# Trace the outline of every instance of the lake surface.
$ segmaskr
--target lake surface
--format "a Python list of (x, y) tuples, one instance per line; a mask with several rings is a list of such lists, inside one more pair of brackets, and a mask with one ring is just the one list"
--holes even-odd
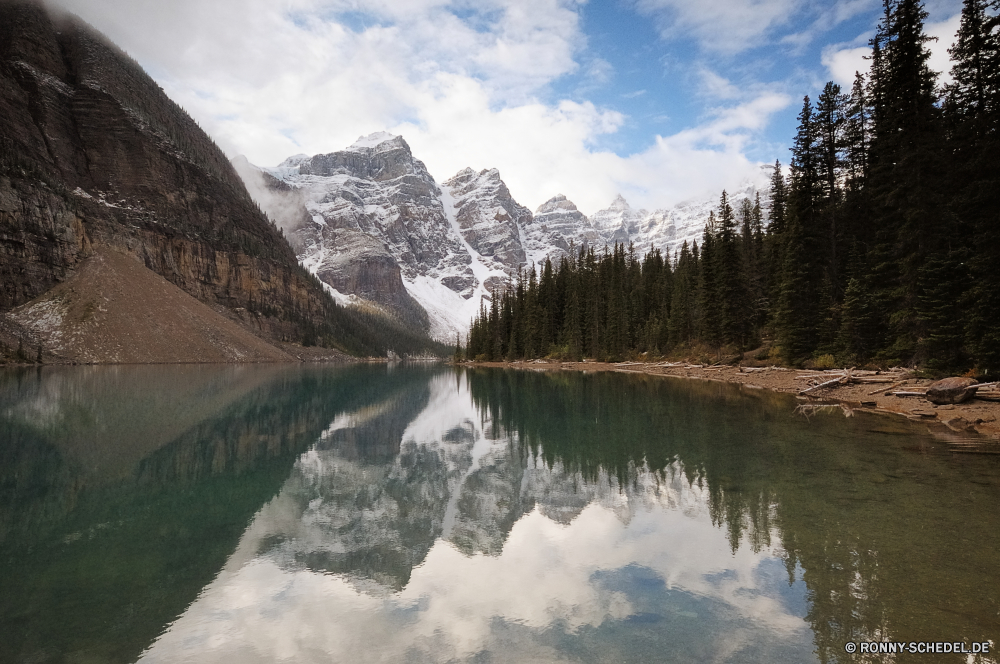
[(862, 413), (797, 414), (795, 398), (721, 384), (625, 374), (552, 373), (414, 366), (307, 367), (265, 366), (52, 367), (0, 373), (0, 662), (871, 662), (888, 658), (845, 651), (847, 642), (991, 642), (989, 655), (897, 655), (893, 661), (997, 663), (1000, 644), (1000, 457), (929, 434), (926, 424)]

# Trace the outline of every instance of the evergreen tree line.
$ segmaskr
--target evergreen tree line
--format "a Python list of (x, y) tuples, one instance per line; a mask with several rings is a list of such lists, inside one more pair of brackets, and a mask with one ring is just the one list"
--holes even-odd
[(617, 361), (646, 351), (658, 355), (680, 347), (709, 346), (719, 351), (725, 346), (747, 349), (758, 343), (766, 312), (765, 284), (753, 274), (763, 262), (765, 239), (761, 202), (744, 200), (737, 214), (723, 191), (718, 215), (712, 212), (701, 245), (684, 243), (673, 264), (654, 248), (640, 258), (633, 246), (617, 245), (598, 254), (592, 247), (561, 258), (556, 266), (547, 258), (539, 270), (527, 269), (506, 291), (494, 293), (488, 309), (484, 303), (472, 324), (464, 352), (470, 359), (504, 360), (550, 356), (578, 360), (585, 357)]
[(707, 224), (700, 244), (686, 245), (669, 261), (654, 249), (639, 259), (633, 247), (617, 246), (598, 255), (591, 249), (526, 272), (472, 321), (467, 354), (493, 360), (551, 355), (620, 359), (638, 352), (668, 353), (682, 346), (741, 352), (770, 341), (771, 355), (793, 364), (831, 355), (838, 364), (917, 364), (936, 371), (976, 369), (981, 376), (1000, 373), (1000, 57), (1000, 0), (965, 0), (956, 42), (950, 49), (952, 82), (940, 87), (928, 64), (926, 13), (920, 0), (883, 0), (883, 15), (872, 43), (868, 76), (857, 75), (849, 93), (829, 81), (815, 100), (804, 99), (787, 175), (777, 161), (771, 181), (767, 224), (759, 202), (744, 201), (734, 210), (725, 192)]

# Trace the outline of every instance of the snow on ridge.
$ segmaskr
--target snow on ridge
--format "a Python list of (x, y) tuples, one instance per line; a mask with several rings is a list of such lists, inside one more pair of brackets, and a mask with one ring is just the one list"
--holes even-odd
[(377, 147), (380, 144), (400, 137), (384, 131), (379, 131), (368, 135), (359, 137), (354, 143), (347, 148), (348, 152), (360, 149)]
[[(326, 256), (339, 250), (327, 236), (341, 228), (361, 232), (381, 241), (400, 267), (404, 289), (428, 312), (431, 337), (452, 343), (457, 333), (465, 337), (470, 322), (495, 288), (503, 288), (521, 267), (559, 258), (584, 246), (600, 251), (616, 243), (633, 244), (640, 255), (654, 247), (673, 259), (683, 242), (700, 241), (710, 211), (718, 208), (718, 194), (694, 196), (669, 208), (650, 211), (632, 208), (619, 192), (609, 206), (590, 215), (583, 214), (565, 195), (559, 194), (542, 204), (534, 214), (515, 201), (495, 168), (477, 171), (467, 167), (439, 185), (412, 153), (402, 137), (384, 131), (362, 136), (342, 152), (376, 155), (384, 152), (401, 151), (387, 162), (391, 165), (413, 163), (386, 176), (352, 171), (352, 160), (326, 174), (299, 171), (315, 157), (293, 155), (274, 168), (261, 169), (295, 188), (312, 223), (302, 234), (299, 260), (314, 274)], [(766, 166), (729, 190), (731, 204), (738, 211), (740, 202), (759, 193), (766, 211), (770, 166)], [(334, 298), (345, 304), (358, 296), (334, 291)]]
[(310, 160), (311, 156), (301, 153), (289, 157), (279, 164), (276, 168), (298, 168), (303, 163)]

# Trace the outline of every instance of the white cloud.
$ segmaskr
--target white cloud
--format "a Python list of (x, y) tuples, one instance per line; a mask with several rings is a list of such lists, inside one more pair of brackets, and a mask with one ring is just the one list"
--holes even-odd
[(713, 193), (733, 185), (757, 169), (742, 153), (750, 135), (763, 128), (772, 114), (788, 106), (789, 97), (769, 92), (741, 105), (717, 110), (705, 124), (668, 137), (657, 137), (651, 148), (627, 158), (589, 147), (593, 137), (614, 132), (625, 119), (620, 114), (583, 103), (564, 101), (554, 108), (538, 103), (492, 111), (487, 106), (487, 96), (476, 83), (463, 77), (443, 76), (437, 96), (421, 105), (422, 113), (417, 122), (397, 125), (391, 131), (402, 134), (439, 182), (463, 168), (497, 168), (517, 200), (533, 209), (557, 193), (564, 193), (588, 214), (607, 206), (619, 191), (635, 206), (656, 209), (702, 193)]
[(699, 71), (701, 82), (699, 90), (702, 94), (710, 98), (717, 99), (735, 99), (740, 98), (743, 94), (741, 90), (734, 85), (726, 78), (718, 74), (705, 66), (702, 66)]
[(835, 45), (824, 49), (822, 56), (822, 62), (827, 68), (833, 81), (839, 84), (846, 92), (853, 87), (856, 71), (866, 76), (870, 68), (870, 62), (864, 58), (871, 54), (871, 49), (867, 46), (851, 48), (839, 48)]
[[(547, 101), (549, 86), (560, 77), (582, 70), (597, 84), (614, 76), (612, 65), (587, 51), (577, 0), (488, 0), (473, 4), (443, 0), (286, 0), (280, 4), (265, 0), (178, 0), (168, 3), (151, 0), (61, 0), (141, 61), (175, 101), (187, 109), (230, 155), (244, 154), (257, 165), (274, 165), (295, 153), (315, 154), (343, 149), (359, 136), (384, 129), (402, 134), (440, 182), (464, 167), (498, 168), (516, 198), (533, 209), (556, 193), (563, 192), (588, 213), (607, 206), (620, 190), (637, 206), (660, 208), (697, 194), (729, 187), (755, 168), (741, 152), (750, 134), (761, 129), (777, 107), (774, 96), (764, 94), (742, 105), (709, 112), (704, 124), (673, 136), (650, 137), (651, 147), (636, 155), (622, 156), (596, 148), (602, 136), (618, 131), (627, 120), (621, 113), (584, 101)], [(754, 4), (756, 20), (773, 23), (788, 0), (768, 0)], [(713, 97), (731, 105), (737, 101), (724, 78), (716, 75)]]
[(878, 3), (874, 0), (839, 0), (831, 6), (825, 6), (821, 5), (816, 8), (818, 14), (811, 24), (806, 29), (796, 33), (789, 34), (781, 38), (781, 43), (792, 46), (795, 50), (800, 51), (810, 44), (820, 35), (864, 12), (877, 9)]
[(654, 17), (658, 24), (664, 37), (675, 37), (682, 34), (690, 34), (697, 38), (706, 50), (727, 53), (738, 53), (746, 49), (760, 45), (760, 39), (778, 27), (787, 25), (798, 12), (806, 5), (796, 0), (702, 0), (695, 2), (688, 0), (635, 0), (635, 6), (641, 12)]
[[(870, 46), (859, 46), (836, 44), (826, 47), (822, 54), (822, 63), (827, 69), (833, 81), (840, 84), (846, 91), (853, 85), (855, 70), (867, 75), (870, 68), (870, 61), (863, 59), (871, 54)], [(950, 70), (952, 66), (948, 50), (955, 41), (961, 18), (960, 12), (938, 22), (925, 24), (925, 33), (936, 40), (927, 42), (926, 46), (931, 54), (928, 63), (930, 69), (938, 73), (938, 84), (942, 85), (951, 82)]]
[(929, 42), (928, 47), (931, 52), (931, 56), (928, 62), (929, 68), (939, 74), (938, 84), (943, 85), (953, 81), (950, 72), (952, 65), (947, 51), (954, 44), (961, 21), (961, 14), (958, 13), (940, 22), (926, 24), (925, 29), (928, 36), (935, 37), (936, 41)]

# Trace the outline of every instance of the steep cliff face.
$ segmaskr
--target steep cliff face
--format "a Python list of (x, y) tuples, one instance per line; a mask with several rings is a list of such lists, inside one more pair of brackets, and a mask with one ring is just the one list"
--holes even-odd
[(517, 222), (531, 216), (529, 211), (515, 202), (496, 171), (485, 171), (472, 179), (457, 177), (440, 188), (421, 161), (415, 158), (403, 138), (380, 132), (360, 139), (343, 151), (315, 156), (295, 155), (273, 168), (257, 168), (238, 158), (233, 162), (254, 197), (285, 231), (302, 264), (336, 292), (337, 298), (348, 302), (352, 296), (377, 304), (407, 324), (419, 326), (440, 341), (453, 342), (457, 333), (464, 334), (482, 302), (494, 288), (502, 286), (523, 262)]
[[(428, 314), (408, 293), (402, 281), (400, 268), (395, 258), (383, 243), (369, 235), (354, 229), (325, 229), (323, 240), (325, 245), (318, 251), (309, 255), (309, 261), (303, 264), (325, 283), (341, 294), (348, 294), (382, 305), (407, 325), (426, 332), (429, 328)], [(328, 251), (329, 246), (335, 247), (337, 251)]]
[(520, 227), (530, 224), (532, 217), (530, 210), (515, 201), (495, 168), (477, 173), (468, 167), (444, 182), (454, 202), (457, 223), (463, 238), (481, 256), (493, 258), (514, 271), (527, 260), (520, 236)]
[(599, 211), (590, 216), (590, 222), (602, 237), (611, 243), (628, 243), (631, 239), (639, 234), (639, 225), (648, 214), (645, 210), (634, 210), (623, 197), (619, 194), (612, 203), (610, 207)]
[[(345, 303), (358, 303), (359, 299), (378, 305), (408, 326), (426, 333), (430, 329), (427, 313), (406, 290), (398, 260), (385, 243), (381, 233), (364, 231), (356, 227), (340, 227), (343, 220), (333, 216), (333, 225), (320, 215), (312, 215), (308, 208), (316, 198), (327, 198), (326, 194), (317, 194), (314, 189), (294, 186), (251, 164), (243, 157), (237, 157), (233, 164), (251, 194), (268, 216), (278, 222), (302, 264), (332, 290), (336, 298)], [(278, 169), (295, 169), (310, 161), (308, 157), (297, 156), (285, 161)], [(370, 165), (360, 164), (361, 169), (367, 169)]]
[(0, 312), (24, 304), (68, 278), (96, 246), (110, 247), (140, 259), (145, 266), (204, 303), (237, 319), (236, 310), (246, 310), (242, 322), (259, 334), (275, 340), (301, 340), (305, 329), (323, 328), (336, 313), (334, 304), (298, 265), (295, 254), (254, 203), (227, 158), (198, 127), (129, 57), (76, 17), (51, 13), (39, 4), (20, 0), (1, 0), (0, 7)]
[(248, 362), (291, 361), (290, 356), (197, 300), (145, 267), (135, 258), (98, 246), (70, 277), (34, 300), (13, 310), (7, 317), (31, 331), (31, 337), (43, 340), (44, 350), (56, 357), (89, 363)]
[(293, 158), (275, 169), (264, 169), (273, 176), (299, 189), (307, 201), (306, 207), (315, 223), (294, 232), (294, 242), (303, 246), (331, 246), (322, 238), (324, 228), (356, 230), (381, 240), (397, 258), (404, 279), (411, 280), (424, 276), (441, 280), (449, 289), (469, 297), (477, 283), (470, 265), (471, 259), (451, 230), (441, 199), (441, 192), (423, 163), (413, 157), (409, 147), (403, 139), (386, 134), (376, 134), (362, 139), (343, 151), (314, 156), (306, 160)]
[(547, 258), (555, 260), (568, 254), (571, 249), (575, 252), (582, 248), (597, 246), (603, 246), (604, 242), (586, 216), (564, 195), (560, 194), (543, 203), (536, 211), (532, 222), (524, 227), (526, 249), (529, 260), (539, 265)]

